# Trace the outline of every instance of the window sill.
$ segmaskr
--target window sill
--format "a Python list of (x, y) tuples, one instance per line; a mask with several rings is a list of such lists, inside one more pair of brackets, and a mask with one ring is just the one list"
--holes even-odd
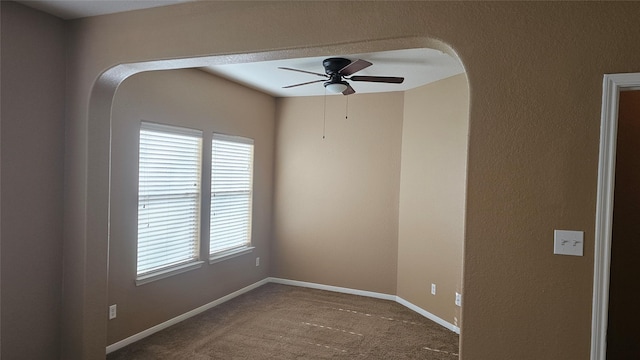
[(229, 250), (211, 255), (210, 260), (209, 258), (209, 263), (212, 264), (226, 260), (235, 257), (249, 253), (253, 251), (254, 247), (244, 247), (240, 248)]
[(204, 261), (197, 261), (195, 262), (191, 262), (155, 272), (137, 277), (135, 281), (136, 286), (142, 285), (162, 279), (175, 275), (196, 269), (202, 267)]

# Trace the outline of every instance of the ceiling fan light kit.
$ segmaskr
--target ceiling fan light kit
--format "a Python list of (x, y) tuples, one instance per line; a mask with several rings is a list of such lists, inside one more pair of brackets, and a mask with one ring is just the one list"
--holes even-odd
[(342, 81), (333, 83), (329, 81), (330, 82), (325, 82), (324, 85), (328, 92), (335, 93), (341, 93), (346, 90), (347, 90), (348, 86), (347, 82)]
[(283, 67), (279, 69), (300, 72), (322, 77), (326, 79), (285, 86), (284, 88), (290, 88), (315, 83), (324, 82), (325, 89), (332, 93), (341, 93), (344, 95), (349, 95), (356, 92), (346, 80), (354, 81), (373, 82), (398, 84), (404, 81), (404, 77), (372, 76), (357, 76), (347, 77), (372, 65), (370, 62), (360, 59), (354, 61), (344, 58), (328, 58), (323, 61), (323, 66), (325, 70), (325, 74), (317, 73), (309, 71)]

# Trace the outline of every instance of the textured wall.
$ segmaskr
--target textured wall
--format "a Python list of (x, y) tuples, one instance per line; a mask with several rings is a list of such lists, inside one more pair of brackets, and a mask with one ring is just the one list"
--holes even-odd
[[(279, 277), (391, 294), (396, 292), (398, 200), (399, 188), (403, 92), (390, 93), (327, 97), (325, 115), (325, 97), (302, 97), (278, 99), (277, 125), (276, 181), (274, 217), (274, 275)], [(326, 138), (322, 137), (326, 116)], [(348, 119), (344, 119), (348, 101)]]
[[(469, 149), (463, 284), (464, 300), (461, 348), (462, 359), (583, 359), (589, 356), (593, 266), (593, 242), (602, 74), (639, 71), (640, 53), (637, 20), (640, 16), (640, 2), (345, 2), (340, 4), (316, 2), (198, 2), (173, 6), (73, 21), (70, 30), (67, 145), (65, 272), (65, 346), (66, 359), (103, 357), (106, 334), (106, 258), (108, 243), (109, 110), (115, 87), (133, 68), (117, 64), (177, 58), (192, 60), (143, 63), (135, 69), (193, 66), (211, 61), (228, 61), (384, 50), (408, 46), (433, 46), (445, 50), (447, 43), (464, 64), (470, 86)], [(585, 257), (571, 258), (552, 255), (553, 228), (585, 230)]]
[[(465, 203), (469, 92), (465, 74), (461, 74), (405, 92), (402, 144), (402, 157), (400, 189), (398, 247), (398, 284), (397, 295), (456, 326), (460, 326), (460, 308), (455, 305), (455, 292), (462, 293), (462, 254), (464, 235), (464, 210)], [(430, 284), (436, 284), (436, 295), (430, 293)]]
[(60, 323), (62, 284), (62, 230), (64, 154), (65, 26), (61, 20), (16, 4), (3, 1), (1, 5), (1, 55), (2, 101), (1, 108), (1, 171), (2, 177), (1, 200), (2, 256), (1, 261), (1, 322), (2, 344), (0, 356), (4, 359), (49, 359), (60, 351)]
[[(114, 101), (112, 130), (111, 237), (109, 257), (109, 304), (118, 304), (118, 317), (109, 322), (108, 344), (124, 339), (265, 278), (268, 273), (273, 181), (273, 159), (275, 128), (275, 100), (269, 96), (197, 70), (143, 72), (127, 79), (118, 90)], [(254, 188), (252, 242), (255, 249), (250, 253), (212, 264), (206, 261), (201, 268), (135, 287), (136, 261), (138, 166), (139, 125), (141, 120), (186, 127), (203, 130), (203, 164), (209, 164), (212, 132), (216, 132), (254, 138)], [(202, 209), (208, 209), (207, 185), (211, 178), (204, 172)], [(261, 267), (255, 267), (255, 257), (261, 257)], [(201, 241), (208, 242), (208, 237), (203, 237)]]

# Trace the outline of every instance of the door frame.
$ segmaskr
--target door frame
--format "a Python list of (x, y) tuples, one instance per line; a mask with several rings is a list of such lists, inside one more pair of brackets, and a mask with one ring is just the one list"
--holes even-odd
[(593, 297), (592, 314), (591, 360), (606, 360), (606, 342), (608, 315), (610, 268), (615, 175), (619, 96), (620, 91), (631, 90), (640, 90), (640, 73), (625, 73), (621, 74), (604, 74), (601, 120), (600, 141), (595, 232)]

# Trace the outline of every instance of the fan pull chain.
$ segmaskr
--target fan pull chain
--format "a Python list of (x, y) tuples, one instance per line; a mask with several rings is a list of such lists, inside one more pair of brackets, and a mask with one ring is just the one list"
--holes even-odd
[(345, 119), (348, 119), (348, 115), (349, 103), (349, 96), (345, 96), (346, 98), (346, 104), (345, 115)]
[(325, 139), (326, 129), (326, 103), (327, 95), (326, 90), (325, 88), (324, 101), (324, 107), (323, 124), (323, 133), (322, 137), (323, 141)]

